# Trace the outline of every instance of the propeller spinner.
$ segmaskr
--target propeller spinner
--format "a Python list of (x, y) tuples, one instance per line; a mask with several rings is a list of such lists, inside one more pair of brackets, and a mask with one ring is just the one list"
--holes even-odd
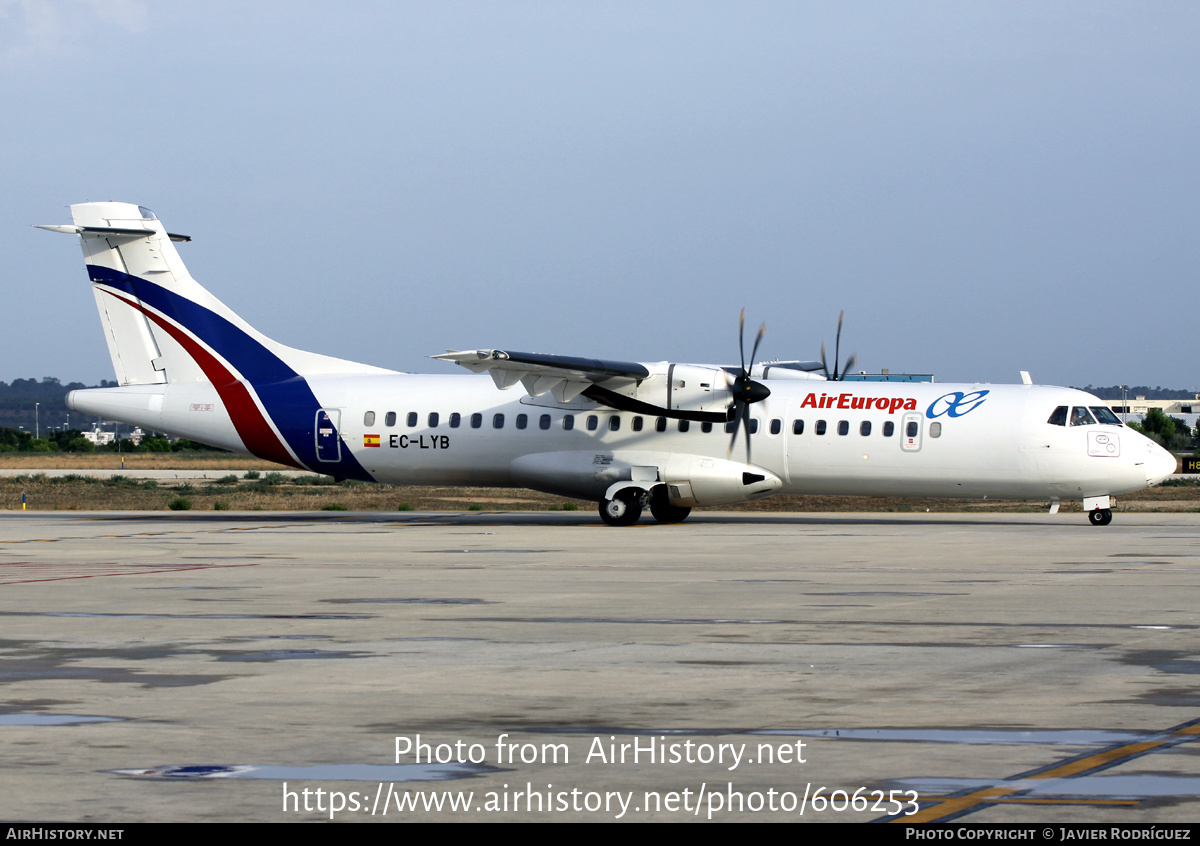
[(750, 377), (759, 345), (765, 333), (765, 322), (760, 326), (752, 350), (749, 369), (747, 368), (744, 352), (744, 325), (745, 311), (743, 307), (739, 325), (739, 347), (741, 370), (731, 385), (726, 384), (732, 396), (732, 403), (729, 408), (729, 419), (733, 422), (732, 436), (727, 455), (731, 455), (737, 440), (739, 427), (745, 430), (746, 464), (751, 463), (750, 405), (763, 400), (770, 396), (770, 391), (766, 386)]

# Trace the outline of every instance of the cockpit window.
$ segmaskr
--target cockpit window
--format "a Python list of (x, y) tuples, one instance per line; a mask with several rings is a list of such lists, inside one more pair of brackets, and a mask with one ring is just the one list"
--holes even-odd
[(1093, 412), (1099, 423), (1104, 424), (1117, 425), (1121, 425), (1120, 421), (1112, 410), (1106, 406), (1089, 407)]
[(1062, 426), (1066, 427), (1068, 408), (1067, 406), (1059, 406), (1054, 411), (1049, 418), (1047, 422), (1052, 425)]
[(1073, 407), (1071, 415), (1071, 426), (1092, 425), (1096, 423), (1095, 419), (1086, 407)]

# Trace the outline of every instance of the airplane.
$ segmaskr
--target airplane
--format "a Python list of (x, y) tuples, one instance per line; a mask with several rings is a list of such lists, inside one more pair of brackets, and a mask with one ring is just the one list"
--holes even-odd
[(1062, 500), (1081, 500), (1092, 525), (1107, 525), (1112, 518), (1110, 497), (1154, 486), (1176, 471), (1175, 456), (1123, 424), (1099, 398), (1075, 389), (1033, 385), (1025, 372), (1020, 385), (846, 381), (853, 359), (842, 369), (821, 362), (755, 362), (761, 329), (749, 360), (734, 366), (662, 362), (630, 362), (492, 349), (453, 351), (433, 356), (480, 375), (414, 375), (294, 349), (263, 336), (190, 276), (174, 245), (189, 237), (170, 233), (150, 210), (132, 203), (103, 202), (71, 205), (73, 224), (38, 227), (79, 237), (119, 387), (70, 391), (69, 408), (333, 477), (396, 484), (523, 487), (598, 502), (601, 520), (612, 526), (634, 525), (647, 507), (658, 522), (680, 523), (694, 507), (741, 503), (778, 493), (1048, 500), (1053, 514)]

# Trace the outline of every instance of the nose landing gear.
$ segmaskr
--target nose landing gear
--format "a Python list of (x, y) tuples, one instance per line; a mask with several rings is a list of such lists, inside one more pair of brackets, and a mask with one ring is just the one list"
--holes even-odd
[(1102, 509), (1098, 508), (1089, 512), (1089, 519), (1092, 525), (1099, 526), (1108, 525), (1112, 520), (1112, 510), (1107, 508)]

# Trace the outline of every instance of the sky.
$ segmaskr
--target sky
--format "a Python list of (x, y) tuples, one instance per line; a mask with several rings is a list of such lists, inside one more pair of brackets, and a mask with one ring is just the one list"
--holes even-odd
[(1018, 382), (1021, 369), (1045, 384), (1191, 387), (1200, 382), (1194, 320), (1200, 259), (1200, 5), (1193, 2), (702, 2), (257, 2), (151, 3), (138, 0), (0, 0), (0, 254), (4, 255), (0, 380), (52, 376), (94, 384), (114, 377), (77, 242), (29, 226), (70, 222), (70, 203), (115, 199), (151, 207), (169, 230), (193, 236), (179, 251), (193, 276), (258, 329), (292, 346), (399, 370), (453, 374), (461, 369), (426, 358), (447, 349), (501, 348), (622, 360), (737, 363), (738, 312), (768, 327), (759, 358), (812, 359), (833, 342), (839, 311), (846, 310), (841, 353), (857, 352), (859, 369), (934, 374), (938, 381)]

